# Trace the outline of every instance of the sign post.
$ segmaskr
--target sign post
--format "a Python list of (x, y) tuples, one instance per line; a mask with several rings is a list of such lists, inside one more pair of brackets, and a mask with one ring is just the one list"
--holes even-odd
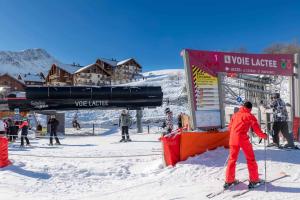
[(269, 75), (293, 76), (293, 67), (294, 59), (293, 55), (287, 54), (250, 54), (223, 52), (201, 51), (196, 50), (184, 49), (182, 53), (184, 60), (187, 82), (188, 95), (189, 105), (191, 110), (192, 124), (191, 123), (193, 129), (203, 129), (205, 130), (215, 128), (221, 128), (225, 127), (224, 120), (224, 112), (223, 103), (225, 98), (225, 94), (223, 94), (221, 85), (222, 77), (222, 73), (237, 73)]

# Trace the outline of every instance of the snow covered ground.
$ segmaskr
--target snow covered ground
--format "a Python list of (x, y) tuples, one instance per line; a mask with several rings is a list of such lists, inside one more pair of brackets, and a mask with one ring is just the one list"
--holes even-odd
[[(220, 189), (224, 181), (224, 164), (228, 154), (228, 150), (221, 148), (190, 158), (186, 161), (181, 162), (174, 167), (163, 167), (161, 152), (161, 145), (158, 139), (160, 134), (137, 134), (132, 130), (133, 143), (119, 143), (120, 135), (117, 129), (106, 135), (82, 137), (76, 136), (69, 136), (61, 140), (63, 145), (59, 146), (49, 147), (47, 139), (31, 139), (32, 147), (19, 150), (18, 143), (9, 145), (10, 158), (14, 165), (0, 169), (0, 199), (6, 200), (21, 199), (25, 200), (30, 199), (50, 200), (59, 199), (87, 199), (91, 200), (102, 199), (128, 199), (132, 200), (149, 199), (189, 199), (206, 199), (206, 194)], [(264, 192), (263, 187), (244, 195), (239, 199), (300, 199), (300, 160), (299, 151), (292, 151), (267, 149), (267, 178), (275, 177), (282, 171), (291, 176), (268, 185), (269, 192)], [(264, 151), (262, 145), (254, 145), (256, 155), (258, 162), (260, 173), (264, 174)], [(245, 159), (241, 152), (237, 167), (237, 177), (241, 179), (247, 177), (247, 171)], [(227, 192), (214, 199), (231, 199), (231, 196), (241, 190), (246, 188), (246, 184), (241, 184), (235, 189), (239, 191)]]
[[(82, 130), (71, 129), (71, 122), (76, 112), (66, 112), (66, 137), (60, 141), (64, 145), (51, 147), (47, 145), (48, 139), (31, 138), (32, 147), (19, 150), (19, 142), (9, 146), (9, 155), (14, 165), (0, 169), (0, 200), (22, 199), (57, 200), (85, 199), (89, 200), (104, 199), (112, 200), (116, 199), (141, 200), (179, 200), (183, 199), (194, 200), (206, 199), (206, 194), (219, 190), (224, 182), (224, 166), (229, 150), (221, 148), (199, 155), (179, 163), (174, 167), (163, 167), (161, 144), (158, 140), (161, 132), (160, 126), (164, 117), (164, 109), (169, 106), (174, 114), (174, 123), (178, 113), (188, 111), (184, 75), (184, 70), (163, 70), (144, 73), (146, 79), (128, 84), (132, 86), (149, 85), (157, 85), (162, 87), (165, 101), (162, 107), (154, 109), (144, 109), (143, 114), (143, 125), (144, 133), (137, 135), (135, 123), (130, 130), (133, 143), (118, 143), (121, 138), (117, 124), (120, 110), (94, 110), (80, 111), (78, 115)], [(291, 151), (267, 149), (267, 180), (276, 176), (283, 171), (291, 176), (268, 185), (268, 193), (264, 192), (262, 187), (236, 199), (265, 199), (269, 200), (278, 199), (300, 199), (300, 151)], [(264, 150), (262, 145), (254, 145), (260, 173), (264, 179)], [(237, 167), (237, 178), (242, 179), (248, 176), (245, 158), (241, 152)], [(231, 199), (232, 195), (246, 188), (246, 184), (241, 184), (235, 189), (239, 191), (227, 192), (213, 199)], [(92, 124), (95, 124), (95, 136), (73, 136), (75, 135), (92, 134)], [(39, 115), (38, 119), (45, 124), (45, 118)], [(135, 111), (130, 111), (132, 117), (135, 118)]]

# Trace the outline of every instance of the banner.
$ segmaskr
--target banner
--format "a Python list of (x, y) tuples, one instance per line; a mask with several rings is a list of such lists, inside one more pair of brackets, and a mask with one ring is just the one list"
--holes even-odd
[(257, 74), (274, 75), (289, 76), (293, 75), (293, 54), (253, 54), (222, 52), (201, 51), (188, 49), (189, 61), (191, 66), (193, 65), (198, 66), (205, 71), (210, 74), (216, 76), (218, 72), (236, 73)]

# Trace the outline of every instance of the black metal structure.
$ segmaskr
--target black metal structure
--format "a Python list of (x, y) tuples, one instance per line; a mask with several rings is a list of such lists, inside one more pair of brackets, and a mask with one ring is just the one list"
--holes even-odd
[(147, 107), (147, 108), (162, 106), (163, 96), (161, 87), (150, 86), (134, 87), (85, 87), (81, 86), (75, 87), (28, 87), (26, 90), (26, 98), (8, 98), (7, 103), (10, 111), (17, 108), (21, 111), (46, 110), (63, 110), (86, 109), (104, 109), (123, 108), (135, 110)]

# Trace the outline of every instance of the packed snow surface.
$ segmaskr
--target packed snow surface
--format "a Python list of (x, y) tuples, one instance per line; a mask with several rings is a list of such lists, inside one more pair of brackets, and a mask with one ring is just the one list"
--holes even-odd
[[(49, 139), (31, 139), (32, 146), (20, 150), (19, 143), (10, 144), (9, 148), (10, 158), (14, 164), (0, 170), (0, 189), (1, 199), (6, 200), (20, 199), (24, 200), (31, 199), (50, 200), (57, 199), (86, 199), (90, 200), (97, 199), (128, 199), (132, 200), (149, 199), (206, 199), (207, 194), (220, 189), (224, 181), (224, 164), (228, 155), (228, 149), (219, 148), (191, 158), (178, 164), (174, 167), (163, 167), (161, 145), (158, 139), (160, 134), (136, 134), (135, 129), (130, 129), (133, 142), (129, 143), (118, 143), (121, 137), (117, 128), (108, 135), (87, 136), (83, 137), (68, 136), (61, 140), (62, 146), (48, 147)], [(264, 192), (263, 187), (244, 195), (239, 199), (299, 199), (300, 187), (300, 164), (299, 150), (291, 151), (267, 149), (267, 179), (275, 177), (281, 172), (289, 174), (287, 178), (268, 184), (268, 193)], [(257, 160), (261, 177), (264, 178), (264, 152), (263, 145), (254, 145)], [(237, 178), (243, 179), (247, 177), (247, 171), (245, 158), (241, 152), (237, 166)], [(240, 184), (235, 191), (226, 192), (215, 199), (231, 199), (232, 195), (246, 188), (247, 184)]]

